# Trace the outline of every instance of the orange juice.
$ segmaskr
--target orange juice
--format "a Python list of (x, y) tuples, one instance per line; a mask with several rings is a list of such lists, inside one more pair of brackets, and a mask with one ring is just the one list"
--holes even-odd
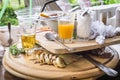
[(58, 29), (59, 37), (62, 39), (68, 39), (72, 38), (74, 28), (74, 24), (72, 23), (63, 23), (65, 24), (60, 24), (58, 25)]
[(22, 47), (26, 49), (29, 49), (34, 47), (35, 43), (35, 34), (30, 34), (32, 35), (28, 34), (30, 35), (25, 34), (27, 35), (22, 35), (21, 37), (22, 43)]

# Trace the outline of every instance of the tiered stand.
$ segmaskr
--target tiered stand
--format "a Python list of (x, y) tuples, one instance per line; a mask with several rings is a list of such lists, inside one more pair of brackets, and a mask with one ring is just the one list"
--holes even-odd
[[(13, 57), (10, 53), (8, 49), (5, 53), (3, 60), (3, 64), (6, 70), (12, 74), (19, 77), (27, 79), (40, 80), (65, 80), (84, 79), (94, 79), (103, 75), (104, 75), (104, 72), (103, 72), (94, 65), (87, 60), (83, 57), (81, 57), (78, 61), (71, 64), (64, 68), (58, 68), (52, 65), (44, 65), (36, 64), (32, 61), (29, 59), (33, 57), (29, 57), (23, 56), (17, 58)], [(89, 50), (103, 47), (108, 46), (112, 44), (115, 44), (120, 43), (120, 36), (116, 36), (112, 38), (110, 38), (105, 40), (105, 44), (104, 45), (100, 45), (95, 42), (94, 40), (82, 42), (76, 42), (76, 41), (72, 44), (67, 44), (67, 46), (74, 48), (76, 48), (77, 49), (73, 52), (72, 53), (76, 52)], [(50, 41), (46, 40), (44, 36), (45, 33), (44, 32), (42, 33), (37, 33), (37, 39), (40, 43), (41, 46), (45, 48), (49, 51), (53, 52), (55, 54), (61, 54), (70, 53), (62, 47), (57, 43)], [(96, 56), (90, 55), (91, 57), (105, 65), (109, 67), (114, 68), (117, 64), (119, 60), (118, 55), (118, 54), (115, 50), (111, 48), (111, 51), (112, 49), (114, 55), (108, 58), (101, 58)], [(88, 54), (89, 56), (89, 53)]]

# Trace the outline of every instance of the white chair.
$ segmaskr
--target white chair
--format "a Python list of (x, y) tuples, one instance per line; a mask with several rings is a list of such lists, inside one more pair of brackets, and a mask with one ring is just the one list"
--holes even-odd
[(119, 6), (116, 10), (116, 12), (115, 19), (116, 19), (115, 24), (116, 27), (120, 27), (120, 7)]
[[(96, 20), (101, 20), (105, 23), (103, 24), (109, 25), (113, 25), (115, 22), (114, 23), (115, 19), (111, 24), (110, 20), (111, 21), (110, 19), (114, 18), (112, 17), (116, 15), (115, 14), (116, 8), (120, 6), (120, 4), (113, 4), (111, 5), (103, 5), (99, 6), (91, 7), (88, 9), (95, 11), (96, 13)], [(101, 17), (101, 15), (102, 15), (102, 16)]]
[[(48, 4), (45, 9), (46, 10), (48, 11), (53, 10), (61, 10), (61, 8), (55, 3), (57, 2), (53, 2), (53, 3)], [(33, 0), (32, 5), (35, 6), (44, 6), (45, 3), (49, 1), (52, 1), (50, 0)], [(26, 8), (27, 7), (29, 6), (29, 0), (24, 0)]]

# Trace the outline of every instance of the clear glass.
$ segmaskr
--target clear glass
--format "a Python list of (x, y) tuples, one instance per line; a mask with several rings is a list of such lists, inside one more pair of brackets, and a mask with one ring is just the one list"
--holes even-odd
[(23, 18), (23, 16), (19, 18), (19, 23), (21, 31), (20, 29), (21, 36), (22, 46), (22, 48), (26, 49), (30, 49), (34, 48), (34, 47), (36, 40), (35, 38), (36, 34), (36, 27), (35, 18), (33, 17), (28, 16), (24, 16)]
[(40, 20), (43, 24), (44, 21), (44, 25), (45, 24), (53, 31), (57, 33), (58, 33), (58, 16), (59, 18), (58, 14), (61, 14), (62, 16), (62, 11), (46, 11), (41, 13), (44, 14), (48, 16), (50, 16), (46, 18), (45, 16), (41, 16), (40, 19)]
[(58, 19), (58, 33), (59, 37), (62, 41), (64, 43), (72, 43), (72, 41), (74, 29), (75, 15), (74, 13), (66, 13), (65, 11), (64, 15), (61, 15)]
[[(29, 7), (26, 8), (14, 11), (16, 12), (14, 13), (18, 16), (22, 16), (30, 14), (30, 12)], [(32, 15), (34, 15), (39, 16), (39, 15), (41, 8), (40, 6), (34, 6), (32, 9)]]

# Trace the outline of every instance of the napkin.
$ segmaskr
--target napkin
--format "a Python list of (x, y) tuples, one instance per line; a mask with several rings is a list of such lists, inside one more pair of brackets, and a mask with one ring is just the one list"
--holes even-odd
[[(1, 62), (3, 55), (4, 51), (4, 47), (0, 44), (0, 62)], [(0, 41), (0, 43), (1, 43), (1, 42)]]

